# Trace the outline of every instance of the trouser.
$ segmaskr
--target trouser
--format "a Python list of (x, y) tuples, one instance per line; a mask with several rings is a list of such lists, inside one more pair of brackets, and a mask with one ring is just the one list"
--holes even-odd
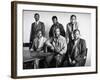
[(62, 63), (63, 56), (61, 55), (55, 55), (57, 56), (53, 55), (49, 55), (51, 56), (46, 57), (47, 66), (50, 67), (52, 67), (52, 65), (56, 67), (61, 67)]
[(71, 64), (71, 65), (76, 67), (81, 66), (85, 66), (86, 60), (87, 59), (83, 59), (83, 60), (78, 61), (74, 64)]
[(51, 65), (51, 63), (53, 59), (53, 55), (49, 55), (51, 56), (47, 56), (46, 59), (46, 67), (50, 67)]
[(85, 66), (86, 60), (87, 59), (82, 59), (84, 60), (81, 60), (74, 65), (76, 66)]
[(58, 54), (58, 55), (55, 56), (56, 62), (56, 67), (61, 67), (63, 56)]

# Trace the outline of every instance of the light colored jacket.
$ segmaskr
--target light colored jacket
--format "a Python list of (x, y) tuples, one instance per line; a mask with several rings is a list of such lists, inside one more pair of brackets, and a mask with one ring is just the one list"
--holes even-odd
[(66, 39), (62, 36), (60, 35), (58, 39), (56, 38), (51, 38), (53, 39), (49, 40), (48, 45), (53, 46), (55, 48), (59, 49), (61, 51), (59, 53), (63, 55), (64, 54), (65, 54), (67, 50), (67, 46)]
[(42, 36), (40, 39), (36, 37), (34, 40), (33, 45), (35, 48), (36, 49), (42, 49), (43, 48), (45, 43), (47, 39), (46, 38)]

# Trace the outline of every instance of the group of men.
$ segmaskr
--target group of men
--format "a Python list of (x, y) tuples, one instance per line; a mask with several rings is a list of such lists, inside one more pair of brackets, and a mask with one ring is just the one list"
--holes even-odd
[[(55, 61), (55, 67), (72, 66), (84, 66), (85, 64), (87, 53), (86, 43), (85, 40), (80, 38), (80, 30), (78, 28), (77, 17), (75, 15), (71, 15), (70, 20), (71, 21), (67, 24), (66, 29), (66, 33), (62, 24), (58, 22), (58, 20), (57, 16), (53, 16), (52, 18), (53, 24), (50, 29), (49, 34), (49, 39), (48, 39), (44, 36), (46, 35), (45, 30), (45, 26), (43, 22), (39, 21), (40, 15), (37, 13), (35, 13), (34, 17), (35, 21), (36, 22), (32, 23), (31, 30), (30, 39), (30, 43), (29, 50), (39, 51), (42, 52), (46, 52), (48, 51), (52, 53), (53, 55), (46, 57), (47, 67), (51, 67), (52, 63), (54, 63), (54, 59)], [(46, 47), (47, 49), (44, 48)]]

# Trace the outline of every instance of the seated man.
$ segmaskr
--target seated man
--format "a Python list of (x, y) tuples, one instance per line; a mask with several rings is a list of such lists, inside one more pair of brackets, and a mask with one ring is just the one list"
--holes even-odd
[(42, 31), (40, 30), (37, 31), (37, 36), (33, 41), (32, 47), (34, 51), (38, 51), (38, 52), (42, 51), (41, 52), (45, 51), (44, 46), (47, 39), (44, 37), (43, 38)]
[(71, 41), (68, 46), (69, 48), (68, 53), (69, 51), (69, 59), (71, 66), (84, 66), (85, 64), (86, 57), (87, 53), (86, 48), (86, 44), (85, 40), (80, 38), (80, 32), (77, 28), (76, 31), (75, 29), (73, 33), (74, 35), (74, 40)]
[[(53, 53), (54, 51), (54, 55), (52, 59), (51, 57), (52, 60), (54, 58), (56, 61), (56, 67), (60, 67), (61, 65), (62, 60), (65, 53), (66, 53), (67, 49), (66, 39), (61, 35), (60, 34), (60, 29), (57, 27), (54, 32), (55, 32), (54, 35), (55, 33), (55, 37), (54, 37), (48, 41), (47, 40), (47, 44), (50, 48)], [(49, 57), (46, 59), (51, 59)], [(50, 60), (49, 61), (50, 63)]]
[[(34, 51), (35, 51), (41, 54), (41, 53), (46, 52), (45, 45), (47, 39), (44, 37), (43, 38), (42, 32), (43, 31), (39, 30), (37, 31), (37, 35), (35, 39), (33, 40), (32, 49), (29, 50)], [(39, 58), (35, 58), (34, 63), (34, 68), (39, 68), (39, 61), (40, 59)], [(42, 59), (43, 61), (42, 60), (43, 63), (44, 64), (45, 64), (44, 61), (44, 58)]]

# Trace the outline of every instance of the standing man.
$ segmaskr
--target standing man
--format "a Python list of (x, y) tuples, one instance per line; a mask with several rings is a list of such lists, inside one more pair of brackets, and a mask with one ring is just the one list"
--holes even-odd
[(66, 30), (66, 36), (69, 43), (71, 40), (73, 40), (73, 32), (75, 29), (79, 29), (78, 28), (77, 18), (76, 15), (72, 15), (71, 14), (70, 21), (67, 25)]
[(69, 60), (72, 66), (84, 66), (86, 61), (87, 51), (86, 44), (85, 40), (80, 38), (80, 32), (77, 28), (76, 31), (75, 29), (73, 33), (74, 39), (70, 42), (72, 43), (68, 43), (70, 44), (69, 48), (70, 48), (68, 52), (69, 52), (70, 58), (69, 56)]
[(65, 31), (62, 24), (59, 23), (57, 17), (55, 16), (52, 17), (53, 25), (52, 24), (51, 28), (49, 32), (49, 37), (51, 38), (55, 36), (54, 33), (54, 32), (57, 26), (58, 28), (59, 26), (60, 32), (60, 33), (64, 38), (65, 36)]
[[(50, 48), (52, 51), (53, 53), (54, 51), (54, 56), (53, 57), (56, 61), (56, 67), (58, 67), (62, 66), (61, 63), (62, 65), (62, 60), (67, 50), (67, 45), (65, 37), (63, 37), (60, 33), (60, 28), (58, 27), (56, 27), (54, 31), (55, 33), (54, 32), (55, 36), (55, 37), (52, 38), (47, 44)], [(50, 57), (47, 58), (48, 60), (49, 58)], [(52, 58), (51, 57), (51, 59), (52, 59)], [(51, 60), (49, 60), (49, 61), (50, 61)]]
[(30, 40), (30, 44), (29, 49), (33, 48), (32, 47), (33, 41), (36, 37), (37, 31), (40, 30), (42, 31), (44, 37), (45, 35), (45, 26), (43, 22), (39, 21), (40, 17), (41, 16), (37, 13), (35, 13), (34, 17), (35, 21), (36, 22), (32, 23), (31, 27)]

